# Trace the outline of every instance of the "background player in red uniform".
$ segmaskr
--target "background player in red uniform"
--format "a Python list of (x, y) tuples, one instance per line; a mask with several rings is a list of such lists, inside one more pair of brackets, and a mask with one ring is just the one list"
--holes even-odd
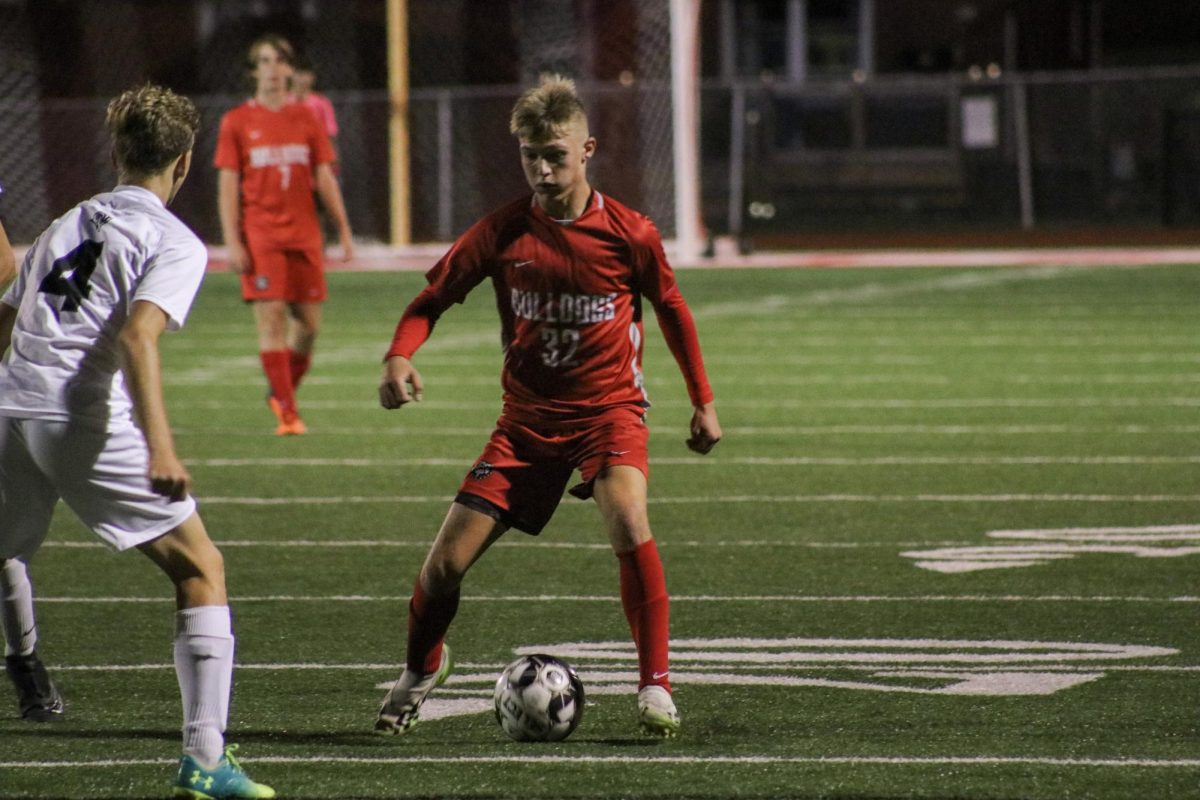
[(293, 66), (294, 72), (292, 80), (293, 97), (295, 101), (305, 106), (317, 119), (328, 137), (335, 156), (332, 166), (335, 175), (339, 173), (337, 136), (339, 129), (333, 104), (327, 96), (315, 89), (317, 78), (313, 65), (307, 58), (300, 56)]
[(533, 192), (483, 218), (463, 235), (427, 275), (428, 286), (406, 308), (386, 358), (379, 398), (386, 409), (421, 399), (423, 382), (411, 359), (442, 313), (485, 279), (492, 279), (502, 324), (504, 407), (490, 441), (464, 480), (418, 576), (410, 604), (406, 668), (383, 701), (375, 728), (380, 734), (402, 734), (412, 726), (428, 693), (448, 676), (452, 662), (442, 640), (457, 610), (461, 581), (471, 565), (510, 527), (536, 535), (550, 519), (575, 468), (584, 482), (570, 490), (577, 497), (595, 499), (619, 564), (621, 601), (639, 654), (639, 720), (644, 733), (667, 737), (676, 735), (680, 724), (668, 677), (669, 601), (661, 563), (647, 518), (647, 400), (642, 373), (642, 299), (649, 301), (682, 372), (694, 410), (688, 447), (706, 454), (722, 437), (692, 317), (665, 257), (658, 232), (650, 219), (591, 189), (585, 167), (597, 147), (572, 80), (550, 75), (518, 100), (509, 127), (518, 138), (525, 175)]
[(293, 49), (285, 39), (274, 34), (258, 38), (249, 49), (249, 65), (256, 88), (254, 97), (228, 113), (222, 118), (214, 164), (218, 170), (219, 215), (231, 269), (241, 273), (243, 298), (254, 305), (262, 363), (270, 388), (268, 402), (278, 419), (277, 435), (303, 434), (306, 430), (296, 407), (295, 390), (309, 367), (321, 320), (321, 305), (326, 295), (320, 226), (313, 194), (314, 186), (336, 226), (345, 259), (353, 257), (353, 244), (342, 196), (332, 169), (336, 156), (323, 129), (307, 107), (288, 101)]

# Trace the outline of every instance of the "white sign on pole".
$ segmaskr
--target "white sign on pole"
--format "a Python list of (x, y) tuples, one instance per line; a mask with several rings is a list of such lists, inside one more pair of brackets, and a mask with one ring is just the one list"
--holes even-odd
[(961, 104), (962, 134), (962, 144), (966, 149), (983, 149), (996, 147), (999, 142), (996, 98), (990, 96), (963, 97)]

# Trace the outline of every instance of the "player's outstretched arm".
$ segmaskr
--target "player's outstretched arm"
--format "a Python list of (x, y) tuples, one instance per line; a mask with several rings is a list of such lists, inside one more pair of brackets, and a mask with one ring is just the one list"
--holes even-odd
[(183, 499), (191, 489), (191, 477), (176, 453), (163, 399), (158, 341), (168, 322), (167, 313), (150, 301), (136, 301), (118, 337), (122, 359), (122, 367), (133, 404), (135, 418), (146, 440), (149, 456), (149, 477), (152, 491), (175, 500)]
[(384, 364), (383, 375), (379, 389), (380, 403), (386, 409), (396, 409), (412, 401), (421, 401), (423, 394), (423, 384), (420, 374), (408, 359), (402, 356), (392, 356), (387, 358)]
[(686, 443), (689, 449), (701, 454), (707, 454), (722, 439), (722, 433), (714, 403), (709, 402), (695, 408), (690, 426), (690, 437)]
[(691, 436), (685, 441), (690, 450), (706, 455), (720, 441), (722, 434), (713, 399), (713, 393), (707, 379), (693, 317), (681, 295), (676, 291), (656, 304), (656, 311), (663, 334), (685, 380), (694, 411), (689, 430)]

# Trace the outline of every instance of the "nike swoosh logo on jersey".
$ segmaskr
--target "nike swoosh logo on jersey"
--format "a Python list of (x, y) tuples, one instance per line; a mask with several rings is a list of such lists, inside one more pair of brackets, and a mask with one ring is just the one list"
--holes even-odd
[(517, 261), (512, 264), (513, 268), (520, 268), (531, 264), (534, 262), (531, 260), (527, 260), (523, 261)]

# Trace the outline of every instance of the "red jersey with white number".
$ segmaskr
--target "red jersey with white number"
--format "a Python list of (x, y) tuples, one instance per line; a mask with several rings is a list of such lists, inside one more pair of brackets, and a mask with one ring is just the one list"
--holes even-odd
[(301, 249), (320, 245), (321, 236), (313, 193), (316, 166), (334, 161), (334, 153), (326, 135), (311, 112), (301, 104), (291, 103), (274, 112), (252, 99), (226, 113), (222, 119), (214, 161), (214, 167), (236, 171), (240, 177), (242, 231), (244, 236), (285, 248)]
[(426, 275), (428, 285), (405, 310), (388, 355), (411, 357), (428, 336), (440, 315), (485, 279), (491, 279), (502, 324), (504, 413), (512, 418), (582, 417), (618, 405), (649, 406), (642, 373), (643, 299), (654, 308), (665, 337), (681, 369), (693, 404), (699, 405), (712, 400), (693, 320), (664, 254), (659, 233), (649, 218), (595, 191), (582, 215), (568, 223), (553, 220), (527, 195), (478, 221)]

